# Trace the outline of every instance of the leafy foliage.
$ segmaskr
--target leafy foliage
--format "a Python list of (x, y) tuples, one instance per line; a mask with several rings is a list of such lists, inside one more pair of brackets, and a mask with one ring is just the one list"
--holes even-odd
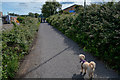
[(20, 17), (20, 16), (16, 19), (21, 23), (25, 23), (23, 22), (25, 19), (25, 17)]
[(47, 3), (46, 1), (42, 8), (42, 13), (44, 17), (50, 17), (48, 16), (52, 15), (56, 14), (58, 9), (60, 10), (61, 8), (61, 4), (60, 3), (55, 1), (56, 0), (54, 0), (50, 2), (47, 1)]
[(35, 18), (38, 18), (39, 16), (39, 14), (37, 13), (35, 13)]
[(78, 14), (74, 15), (68, 14), (56, 15), (50, 16), (47, 20), (49, 23), (61, 31), (67, 36), (75, 41), (81, 45), (84, 49), (86, 51), (93, 53), (94, 56), (98, 57), (98, 58), (103, 60), (114, 69), (115, 69), (118, 71), (120, 71), (119, 65), (120, 65), (120, 45), (120, 2), (117, 3), (109, 2), (105, 4), (96, 5), (98, 4), (93, 4), (86, 7), (86, 12), (84, 17), (84, 12), (82, 6), (79, 10)]
[(30, 12), (29, 11), (28, 16), (33, 17), (35, 17), (34, 13)]
[(27, 17), (21, 22), (24, 24), (16, 25), (14, 22), (14, 28), (9, 32), (4, 31), (2, 34), (2, 58), (3, 56), (2, 65), (3, 68), (2, 73), (2, 77), (3, 79), (12, 78), (15, 76), (15, 72), (16, 72), (19, 66), (19, 61), (24, 55), (28, 53), (29, 47), (30, 47), (33, 40), (35, 34), (38, 30), (38, 26), (39, 26), (38, 20), (34, 18)]
[(29, 16), (34, 18), (38, 18), (40, 15), (37, 13), (35, 13), (29, 12), (28, 15), (25, 16)]

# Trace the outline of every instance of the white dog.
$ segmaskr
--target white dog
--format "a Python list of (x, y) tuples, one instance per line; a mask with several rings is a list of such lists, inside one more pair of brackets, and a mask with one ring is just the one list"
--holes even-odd
[(90, 62), (90, 63), (85, 60), (85, 56), (82, 54), (79, 55), (81, 66), (81, 70), (82, 74), (84, 69), (85, 73), (87, 72), (89, 77), (89, 78), (93, 77), (96, 65), (97, 64), (93, 61)]

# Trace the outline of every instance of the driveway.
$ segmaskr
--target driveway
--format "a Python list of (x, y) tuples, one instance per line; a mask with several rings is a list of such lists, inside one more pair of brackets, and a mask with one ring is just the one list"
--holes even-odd
[(82, 53), (86, 56), (86, 60), (89, 61), (93, 60), (94, 62), (95, 60), (96, 64), (95, 78), (116, 78), (120, 76), (114, 71), (106, 67), (106, 65), (102, 62), (96, 59), (90, 54), (86, 52), (84, 52), (82, 48), (81, 48), (74, 42), (70, 39), (65, 36), (60, 32), (51, 26), (46, 23), (41, 23), (39, 29), (36, 43), (33, 47), (32, 50), (29, 55), (26, 56), (25, 59), (21, 65), (19, 70), (17, 74), (17, 78), (74, 78), (72, 79), (78, 78), (82, 78), (86, 76), (82, 76), (79, 71), (80, 71), (80, 67), (78, 55), (81, 53)]

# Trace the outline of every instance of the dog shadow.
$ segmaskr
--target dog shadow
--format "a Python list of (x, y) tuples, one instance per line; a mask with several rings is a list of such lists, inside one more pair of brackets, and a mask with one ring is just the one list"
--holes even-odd
[(84, 79), (85, 73), (83, 76), (82, 73), (78, 74), (73, 74), (72, 79), (73, 80), (86, 80)]
[(88, 79), (83, 77), (86, 75), (84, 72), (83, 76), (81, 72), (80, 74), (73, 74), (72, 79), (73, 80), (93, 80), (92, 78)]

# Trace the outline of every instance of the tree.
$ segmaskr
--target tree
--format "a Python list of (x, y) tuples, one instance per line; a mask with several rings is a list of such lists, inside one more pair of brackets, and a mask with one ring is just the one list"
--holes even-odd
[(76, 5), (75, 7), (75, 11), (76, 13), (80, 12), (84, 10), (84, 7), (81, 5)]
[(25, 19), (25, 17), (23, 17), (19, 16), (17, 19), (20, 23), (24, 23), (23, 22)]
[(15, 16), (19, 16), (19, 14), (12, 13), (8, 13), (8, 15)]
[(62, 14), (63, 12), (63, 10), (61, 10), (57, 13)]
[(35, 18), (38, 18), (39, 16), (39, 14), (37, 13), (35, 13)]
[(49, 1), (45, 2), (45, 3), (42, 7), (42, 13), (44, 17), (50, 17), (48, 16), (53, 15), (57, 13), (57, 11), (61, 10), (62, 5), (58, 2), (54, 1), (56, 0), (53, 0)]
[(31, 17), (35, 17), (34, 13), (30, 12), (29, 13), (28, 15)]

